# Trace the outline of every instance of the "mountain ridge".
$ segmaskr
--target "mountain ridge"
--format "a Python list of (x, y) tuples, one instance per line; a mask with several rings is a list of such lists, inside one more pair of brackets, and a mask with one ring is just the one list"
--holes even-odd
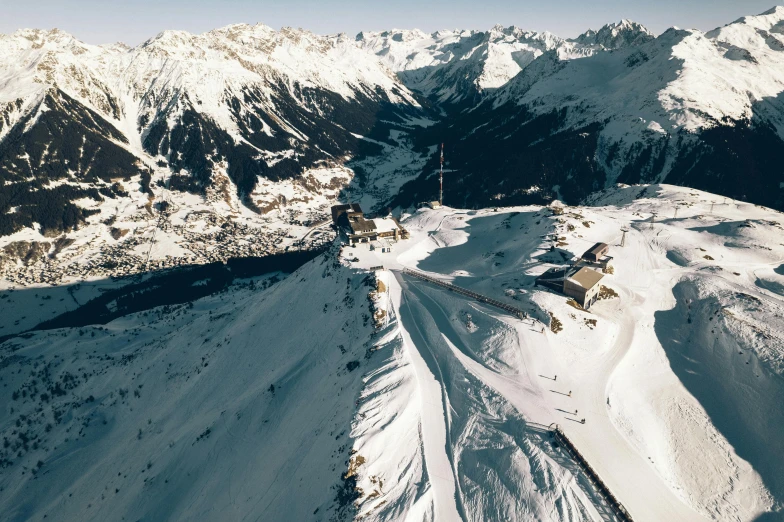
[[(112, 251), (123, 250), (137, 270), (151, 258), (167, 264), (184, 262), (182, 249), (142, 248), (137, 242), (156, 244), (156, 230), (177, 224), (168, 240), (187, 246), (181, 227), (198, 212), (211, 212), (214, 220), (252, 227), (287, 249), (312, 236), (304, 226), (324, 221), (330, 201), (358, 199), (369, 212), (399, 211), (437, 198), (437, 148), (446, 144), (445, 199), (466, 206), (537, 203), (560, 199), (573, 203), (616, 183), (666, 182), (686, 185), (777, 208), (784, 208), (784, 175), (780, 170), (784, 116), (782, 63), (784, 9), (778, 7), (707, 32), (672, 28), (655, 37), (640, 24), (623, 19), (571, 39), (499, 24), (488, 30), (390, 31), (320, 36), (305, 30), (239, 23), (199, 34), (166, 30), (135, 47), (88, 45), (61, 31), (22, 30), (0, 38), (0, 182), (7, 188), (0, 197), (0, 228), (6, 268), (15, 280), (39, 280), (26, 252), (55, 251), (50, 236), (62, 243), (80, 237), (65, 253), (91, 238)], [(222, 235), (201, 236), (209, 244)], [(205, 259), (201, 248), (192, 258)]]

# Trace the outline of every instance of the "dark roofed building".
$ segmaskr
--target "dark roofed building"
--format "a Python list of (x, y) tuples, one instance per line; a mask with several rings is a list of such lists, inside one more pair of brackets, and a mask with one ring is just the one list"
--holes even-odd
[(367, 243), (383, 238), (392, 238), (396, 241), (401, 238), (408, 239), (408, 232), (401, 226), (397, 220), (391, 217), (383, 218), (367, 219), (362, 212), (359, 204), (337, 205), (332, 207), (332, 215), (336, 226), (346, 234), (349, 244), (354, 245), (358, 243)]
[(358, 203), (353, 203), (351, 204), (335, 205), (331, 207), (332, 220), (335, 225), (338, 225), (338, 221), (341, 215), (348, 213), (357, 213), (362, 214), (362, 209)]
[(605, 243), (598, 242), (593, 246), (582, 255), (582, 259), (592, 262), (597, 263), (601, 261), (605, 257), (609, 251), (609, 246)]
[(340, 220), (347, 224), (353, 234), (358, 235), (371, 233), (376, 231), (376, 223), (372, 220), (366, 220), (362, 214), (357, 215), (353, 213), (348, 213)]

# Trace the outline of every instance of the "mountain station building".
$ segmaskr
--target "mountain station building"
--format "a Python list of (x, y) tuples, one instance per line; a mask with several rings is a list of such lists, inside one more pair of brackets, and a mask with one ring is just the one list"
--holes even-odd
[(573, 298), (581, 306), (586, 310), (597, 301), (601, 285), (599, 283), (604, 275), (588, 267), (567, 267), (563, 268), (552, 268), (536, 278), (536, 285), (546, 287)]
[(347, 205), (337, 205), (332, 207), (333, 222), (337, 228), (345, 233), (351, 246), (360, 243), (371, 243), (383, 238), (398, 240), (408, 238), (408, 233), (393, 217), (366, 219), (359, 204), (354, 203)]

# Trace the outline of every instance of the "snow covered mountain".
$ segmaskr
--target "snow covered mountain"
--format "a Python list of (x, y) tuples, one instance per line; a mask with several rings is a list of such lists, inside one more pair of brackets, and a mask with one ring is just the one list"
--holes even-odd
[(556, 48), (563, 40), (551, 34), (525, 31), (518, 28), (496, 26), (487, 32), (477, 31), (440, 31), (429, 35), (417, 30), (409, 31), (394, 30), (376, 33), (360, 33), (357, 37), (358, 45), (373, 52), (389, 67), (396, 72), (406, 85), (444, 104), (470, 103), (482, 92), (502, 86), (544, 51)]
[[(255, 278), (194, 302), (156, 308), (92, 326), (36, 331), (0, 343), (0, 380), (6, 400), (0, 414), (0, 509), (8, 520), (47, 519), (82, 521), (115, 519), (226, 520), (467, 520), (598, 521), (619, 520), (580, 466), (549, 433), (556, 422), (637, 522), (778, 520), (784, 508), (782, 409), (784, 394), (784, 250), (781, 213), (678, 186), (635, 186), (610, 189), (594, 196), (589, 206), (554, 208), (531, 206), (494, 210), (422, 209), (403, 218), (412, 239), (397, 243), (392, 253), (336, 245), (289, 276)], [(610, 243), (615, 273), (604, 275), (602, 297), (588, 312), (558, 294), (533, 285), (535, 276), (580, 254), (598, 240)], [(404, 274), (402, 268), (416, 269), (530, 312), (525, 320)], [(0, 292), (0, 303), (14, 313), (26, 299), (50, 308), (55, 300), (35, 288)], [(618, 245), (622, 226), (629, 227), (624, 248)]]
[[(166, 187), (202, 195), (221, 178), (227, 178), (234, 193), (245, 206), (257, 211), (268, 203), (253, 195), (260, 179), (279, 181), (298, 177), (305, 169), (320, 165), (339, 165), (361, 148), (358, 135), (372, 135), (381, 119), (396, 120), (407, 112), (418, 113), (418, 103), (399, 81), (345, 36), (323, 37), (301, 30), (285, 29), (278, 32), (262, 25), (235, 25), (197, 35), (167, 30), (136, 48), (87, 45), (60, 31), (22, 31), (0, 37), (0, 114), (0, 176), (18, 197), (3, 198), (2, 235), (36, 223), (53, 232), (70, 228), (88, 214), (70, 201), (69, 195), (99, 199), (99, 188), (113, 197), (112, 181), (132, 179), (151, 195), (150, 178), (156, 167), (167, 167)], [(54, 208), (42, 209), (24, 196), (33, 189), (48, 194)]]
[[(502, 86), (468, 110), (448, 118), (442, 126), (428, 129), (427, 143), (447, 142), (448, 165), (456, 181), (446, 185), (447, 200), (465, 206), (529, 200), (541, 196), (576, 201), (613, 183), (663, 182), (690, 186), (780, 209), (784, 208), (784, 93), (784, 7), (777, 7), (761, 15), (746, 17), (709, 33), (673, 28), (659, 36), (617, 37), (626, 44), (610, 52), (596, 52), (578, 59), (564, 59), (557, 50), (545, 52)], [(431, 170), (406, 188), (412, 192), (398, 201), (416, 201), (430, 198), (436, 189)], [(583, 36), (582, 41), (610, 43), (616, 41), (611, 30)]]
[(327, 217), (329, 205), (350, 182), (354, 173), (343, 165), (351, 158), (380, 149), (389, 138), (389, 129), (424, 115), (419, 103), (394, 75), (343, 35), (324, 37), (293, 28), (275, 31), (265, 26), (234, 25), (199, 35), (168, 30), (137, 47), (87, 45), (60, 31), (23, 30), (0, 37), (0, 232), (0, 273), (15, 283), (60, 282), (92, 276), (127, 275), (147, 270), (284, 251), (319, 237), (312, 229)]
[(629, 20), (624, 19), (617, 23), (611, 23), (604, 26), (597, 31), (589, 30), (576, 38), (572, 41), (576, 44), (582, 45), (590, 48), (604, 50), (613, 50), (642, 44), (654, 39), (654, 35), (646, 28), (640, 24)]
[[(557, 426), (636, 521), (773, 521), (784, 515), (784, 239), (784, 74), (784, 7), (707, 32), (673, 28), (658, 36), (626, 19), (570, 40), (511, 27), (479, 31), (396, 31), (322, 37), (302, 30), (236, 25), (197, 35), (169, 30), (137, 47), (87, 45), (62, 32), (27, 30), (0, 36), (0, 386), (0, 512), (6, 520), (217, 520), (344, 521), (452, 520), (619, 521), (618, 508), (552, 430)], [(609, 243), (614, 267), (601, 279), (600, 300), (587, 311), (564, 296), (534, 285), (536, 276), (573, 260), (599, 241)], [(336, 242), (328, 210), (337, 201), (360, 201), (367, 212), (394, 213), (412, 236), (386, 251)], [(525, 320), (410, 275), (412, 269), (526, 312)], [(414, 209), (437, 195), (438, 144), (446, 142), (445, 207)]]
[[(436, 198), (437, 145), (447, 142), (447, 201), (472, 206), (548, 201), (557, 197), (573, 203), (613, 183), (667, 182), (691, 186), (777, 208), (784, 208), (782, 72), (784, 7), (706, 33), (672, 28), (656, 38), (640, 24), (624, 20), (566, 41), (549, 33), (497, 26), (488, 31), (394, 31), (322, 37), (302, 30), (236, 25), (196, 35), (169, 30), (136, 47), (87, 45), (60, 31), (23, 30), (0, 37), (0, 175), (0, 271), (14, 282), (61, 281), (93, 267), (128, 266), (116, 275), (142, 271), (151, 261), (160, 267), (284, 251), (316, 236), (310, 229), (324, 221), (330, 201), (350, 194), (370, 209), (403, 208)], [(211, 226), (222, 223), (245, 234), (223, 234)]]
[(573, 40), (566, 40), (547, 32), (528, 31), (512, 26), (507, 28), (497, 25), (489, 31), (440, 31), (430, 34), (415, 30), (398, 30), (360, 33), (356, 38), (358, 45), (373, 52), (411, 88), (449, 107), (454, 104), (463, 107), (472, 103), (488, 92), (503, 86), (545, 52), (554, 51), (563, 59), (589, 56), (597, 52), (641, 44), (653, 38), (652, 34), (640, 24), (624, 20), (618, 23), (607, 24), (598, 31), (589, 31)]

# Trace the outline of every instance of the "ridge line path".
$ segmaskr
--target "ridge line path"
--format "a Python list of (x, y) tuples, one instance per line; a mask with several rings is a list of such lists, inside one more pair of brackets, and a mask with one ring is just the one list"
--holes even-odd
[[(450, 451), (447, 451), (451, 418), (448, 396), (443, 386), (444, 378), (437, 358), (426, 341), (418, 325), (410, 319), (413, 317), (409, 300), (404, 297), (401, 286), (395, 285), (392, 297), (399, 318), (400, 332), (408, 356), (412, 364), (417, 382), (421, 391), (422, 415), (421, 424), (424, 459), (424, 467), (432, 485), (435, 520), (456, 521), (466, 519), (461, 515), (462, 509), (458, 505), (458, 486)], [(427, 351), (423, 351), (420, 347), (427, 347)]]

